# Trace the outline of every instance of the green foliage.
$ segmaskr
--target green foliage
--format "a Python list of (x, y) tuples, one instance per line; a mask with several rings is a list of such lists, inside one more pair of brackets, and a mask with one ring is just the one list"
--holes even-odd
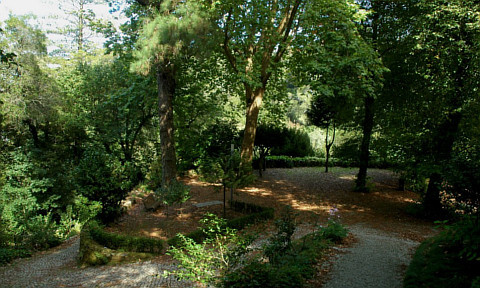
[(180, 244), (176, 247), (171, 247), (167, 253), (180, 262), (179, 269), (172, 272), (165, 273), (165, 277), (173, 273), (179, 279), (185, 279), (211, 285), (216, 285), (219, 281), (219, 277), (238, 265), (241, 258), (248, 250), (247, 247), (252, 239), (238, 236), (237, 230), (228, 227), (225, 220), (219, 218), (215, 215), (211, 214), (207, 214), (201, 221), (204, 226), (202, 231), (207, 236), (201, 245), (192, 239), (179, 234), (178, 236)]
[(435, 287), (469, 287), (476, 285), (475, 281), (480, 275), (480, 226), (477, 218), (473, 217), (467, 217), (452, 225), (447, 225), (445, 230), (438, 235), (423, 242), (417, 250), (411, 263), (407, 270), (404, 282), (404, 287), (434, 286)]
[(278, 147), (273, 147), (271, 150), (271, 155), (281, 155), (295, 157), (300, 157), (313, 156), (314, 154), (313, 148), (311, 146), (310, 139), (307, 133), (297, 129), (293, 128), (286, 128), (281, 131), (281, 133), (274, 138), (277, 142), (283, 144)]
[[(210, 24), (206, 9), (201, 2), (195, 1), (182, 2), (168, 1), (164, 1), (155, 11), (154, 17), (150, 19), (145, 19), (138, 39), (136, 45), (138, 49), (133, 52), (136, 59), (131, 68), (146, 75), (150, 72), (155, 65), (176, 57), (180, 57), (185, 50), (197, 48), (196, 45), (202, 45), (202, 41), (207, 42), (209, 37), (198, 37), (209, 31)], [(169, 13), (174, 10), (176, 13)]]
[[(314, 157), (299, 157), (277, 156), (266, 156), (266, 164), (267, 168), (282, 168), (305, 167), (315, 167), (323, 165), (325, 159)], [(329, 163), (331, 164), (334, 162), (332, 161)]]
[(51, 196), (44, 202), (37, 201), (37, 197), (40, 197), (47, 192), (51, 185), (51, 180), (47, 178), (42, 178), (43, 171), (32, 162), (20, 151), (12, 152), (13, 162), (8, 168), (6, 172), (6, 182), (0, 191), (0, 218), (2, 226), (6, 230), (2, 231), (3, 245), (16, 245), (30, 249), (36, 249), (47, 248), (58, 243), (58, 239), (55, 235), (56, 225), (52, 220), (51, 206), (56, 199), (55, 196)]
[(13, 260), (17, 258), (22, 258), (29, 257), (31, 256), (31, 252), (29, 250), (21, 249), (1, 248), (0, 246), (0, 266), (3, 265), (10, 263)]
[[(232, 201), (234, 202), (230, 202), (230, 207), (235, 211), (243, 213), (250, 213), (244, 216), (233, 219), (227, 220), (225, 225), (230, 228), (237, 230), (241, 230), (245, 228), (249, 225), (274, 218), (274, 209), (260, 206), (254, 204), (237, 201)], [(191, 239), (197, 243), (203, 242), (207, 236), (204, 229), (199, 229), (185, 235), (185, 237)], [(168, 240), (168, 244), (171, 246), (179, 246), (182, 241), (178, 235)], [(225, 230), (225, 227), (221, 228)]]
[(222, 287), (305, 287), (306, 280), (310, 279), (315, 276), (315, 267), (316, 259), (320, 256), (322, 251), (328, 247), (327, 240), (314, 234), (308, 235), (297, 241), (292, 241), (292, 236), (295, 229), (295, 217), (291, 209), (287, 208), (283, 213), (281, 218), (276, 222), (277, 231), (270, 239), (269, 244), (265, 247), (264, 256), (270, 260), (265, 262), (262, 258), (250, 259), (245, 265), (238, 267), (226, 274), (222, 280)]
[(111, 155), (107, 153), (101, 146), (95, 145), (91, 145), (86, 149), (80, 162), (75, 171), (76, 178), (79, 192), (91, 201), (98, 201), (103, 205), (98, 217), (105, 223), (111, 222), (120, 216), (122, 212), (120, 202), (125, 198), (128, 191), (131, 187), (123, 173), (124, 166)]
[(221, 154), (213, 158), (204, 160), (200, 168), (202, 176), (206, 181), (214, 183), (221, 183), (224, 189), (231, 187), (235, 188), (244, 187), (253, 182), (255, 178), (252, 174), (247, 174), (240, 170), (240, 165), (241, 159), (239, 151), (235, 150), (232, 154)]
[(110, 249), (127, 251), (128, 252), (135, 252), (158, 253), (162, 252), (164, 245), (164, 241), (157, 239), (142, 237), (136, 237), (107, 232), (95, 221), (90, 221), (88, 225), (85, 228), (89, 235), (93, 240), (101, 245)]
[(162, 186), (162, 170), (161, 157), (155, 157), (155, 158), (151, 163), (148, 170), (146, 177), (147, 184), (149, 189), (154, 190)]
[(338, 209), (335, 207), (329, 210), (329, 218), (327, 224), (327, 226), (323, 227), (319, 227), (319, 229), (316, 233), (317, 237), (331, 241), (334, 243), (340, 243), (348, 234), (348, 229), (339, 222), (340, 216), (338, 213)]
[(190, 188), (186, 185), (179, 181), (173, 179), (166, 187), (162, 187), (155, 191), (156, 197), (163, 203), (168, 206), (176, 204), (182, 204), (186, 202), (190, 197)]
[(65, 212), (61, 213), (61, 217), (59, 223), (59, 227), (56, 234), (62, 235), (65, 239), (74, 234), (79, 234), (82, 228), (87, 222), (96, 217), (99, 212), (101, 211), (102, 207), (101, 203), (94, 201), (89, 201), (85, 196), (79, 195), (74, 199), (73, 204), (66, 206)]
[(269, 239), (269, 243), (264, 248), (264, 252), (265, 256), (269, 259), (270, 263), (275, 264), (279, 261), (279, 259), (285, 255), (291, 248), (292, 244), (292, 236), (296, 229), (295, 216), (293, 209), (288, 205), (281, 214), (281, 218), (275, 221), (275, 225), (278, 231)]
[(445, 204), (456, 211), (460, 211), (464, 213), (471, 213), (476, 214), (480, 213), (479, 209), (480, 205), (480, 146), (476, 143), (462, 143), (459, 141), (456, 146), (451, 161), (450, 161), (444, 165), (444, 172), (446, 181), (442, 187), (449, 196), (456, 200)]
[(155, 190), (155, 197), (160, 201), (167, 206), (167, 217), (168, 215), (168, 207), (177, 204), (182, 204), (186, 202), (190, 197), (190, 188), (186, 185), (181, 182), (176, 180), (177, 179), (173, 179), (165, 186), (161, 186), (159, 189)]

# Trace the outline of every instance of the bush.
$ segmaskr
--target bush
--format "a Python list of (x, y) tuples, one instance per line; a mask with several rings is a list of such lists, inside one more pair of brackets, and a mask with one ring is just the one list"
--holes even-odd
[(4, 265), (9, 263), (15, 259), (18, 258), (22, 258), (29, 257), (31, 256), (31, 252), (29, 250), (23, 249), (0, 248), (0, 265)]
[[(228, 227), (232, 229), (241, 230), (247, 226), (256, 223), (270, 219), (273, 219), (274, 215), (274, 208), (267, 208), (253, 204), (238, 201), (234, 201), (230, 203), (231, 208), (235, 211), (245, 213), (253, 213), (248, 215), (247, 215), (226, 221), (225, 224)], [(185, 235), (185, 237), (191, 239), (197, 243), (201, 243), (207, 236), (203, 229), (199, 229)], [(167, 241), (168, 245), (173, 246), (177, 246), (181, 244), (181, 237), (177, 236), (173, 237)]]
[(276, 221), (275, 225), (277, 229), (277, 233), (272, 236), (269, 240), (269, 242), (264, 248), (264, 255), (268, 258), (270, 263), (275, 264), (291, 249), (292, 245), (292, 236), (296, 229), (295, 216), (291, 207), (287, 206), (283, 212), (281, 218)]
[(79, 192), (90, 200), (102, 203), (102, 209), (98, 215), (99, 219), (104, 223), (108, 223), (113, 221), (123, 214), (120, 204), (125, 198), (131, 186), (129, 179), (129, 175), (124, 175), (123, 167), (120, 162), (111, 155), (107, 154), (104, 148), (99, 145), (92, 145), (86, 149), (80, 162), (75, 171), (77, 182), (77, 188)]
[(171, 246), (167, 253), (180, 262), (179, 269), (172, 272), (166, 272), (165, 276), (173, 274), (180, 279), (185, 279), (211, 285), (218, 284), (218, 278), (232, 268), (237, 266), (243, 255), (248, 251), (247, 246), (251, 243), (251, 238), (238, 236), (236, 230), (228, 227), (226, 221), (212, 214), (207, 214), (201, 221), (204, 226), (202, 230), (206, 236), (201, 245), (192, 239), (179, 234), (178, 236), (179, 240), (178, 247)]
[(312, 235), (308, 235), (297, 241), (292, 241), (292, 236), (295, 229), (295, 221), (293, 211), (287, 208), (283, 213), (281, 218), (276, 222), (277, 232), (270, 239), (269, 243), (265, 248), (263, 256), (270, 260), (265, 262), (263, 257), (250, 260), (244, 265), (232, 270), (223, 277), (221, 287), (299, 287), (304, 287), (307, 280), (312, 278), (316, 273), (315, 264), (322, 251), (328, 247), (327, 240)]
[(164, 241), (157, 239), (141, 237), (136, 237), (107, 232), (102, 229), (95, 221), (91, 221), (85, 229), (89, 232), (90, 237), (96, 242), (110, 249), (117, 250), (121, 250), (129, 252), (159, 253), (163, 250), (164, 246)]
[[(340, 145), (333, 146), (332, 156), (336, 159), (338, 166), (349, 167), (358, 167), (360, 162), (359, 160), (361, 137), (353, 137), (348, 139)], [(377, 144), (382, 141), (375, 139), (373, 139), (370, 146), (369, 167), (372, 168), (387, 168), (391, 167), (398, 166), (399, 163), (393, 162), (398, 159), (389, 159), (387, 154), (382, 151), (383, 147)]]
[(279, 136), (279, 139), (276, 140), (284, 145), (280, 147), (273, 147), (271, 150), (271, 155), (282, 155), (294, 157), (300, 157), (313, 156), (314, 152), (308, 134), (300, 130), (293, 128), (285, 128)]
[(404, 287), (472, 287), (480, 276), (480, 226), (477, 218), (468, 217), (451, 226), (447, 226), (446, 230), (438, 235), (425, 241), (420, 245), (415, 254), (412, 261), (407, 270), (404, 282)]
[[(266, 156), (266, 168), (283, 168), (306, 167), (319, 167), (324, 165), (324, 159), (315, 157), (300, 157), (278, 156)], [(334, 161), (331, 161), (330, 164), (333, 165)], [(254, 163), (254, 165), (259, 165)]]
[(177, 179), (172, 179), (170, 183), (166, 187), (161, 187), (155, 191), (155, 195), (158, 200), (167, 206), (167, 217), (168, 215), (168, 207), (175, 204), (182, 204), (186, 202), (190, 197), (190, 188), (186, 185), (181, 182), (176, 180)]
[(327, 226), (323, 227), (321, 225), (316, 233), (316, 236), (334, 243), (340, 243), (348, 234), (348, 229), (339, 222), (340, 216), (338, 208), (335, 206), (329, 210), (329, 216)]
[[(46, 197), (52, 185), (51, 179), (43, 177), (43, 169), (31, 160), (28, 155), (23, 154), (20, 150), (12, 152), (12, 163), (5, 172), (5, 184), (0, 190), (0, 225), (3, 230), (0, 235), (1, 243), (3, 247), (15, 246), (27, 249), (44, 249), (58, 245), (61, 241), (61, 235), (56, 235), (58, 225), (52, 218), (52, 207), (56, 207), (55, 202), (61, 196), (54, 196)], [(44, 198), (44, 202), (39, 202), (37, 198)]]

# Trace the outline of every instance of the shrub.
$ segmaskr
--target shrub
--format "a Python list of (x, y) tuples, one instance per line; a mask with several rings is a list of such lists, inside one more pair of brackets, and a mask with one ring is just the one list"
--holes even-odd
[(453, 225), (447, 227), (445, 231), (434, 237), (426, 240), (420, 245), (415, 254), (412, 261), (407, 270), (404, 282), (404, 287), (469, 287), (479, 284), (474, 282), (480, 277), (480, 226), (477, 218), (466, 217), (465, 219)]
[(335, 206), (329, 210), (329, 216), (327, 226), (324, 227), (320, 226), (320, 229), (316, 233), (318, 237), (331, 241), (334, 243), (340, 243), (348, 234), (348, 229), (339, 222), (340, 216), (338, 210)]
[(322, 251), (328, 247), (327, 241), (319, 237), (314, 237), (314, 235), (308, 235), (297, 241), (292, 241), (291, 237), (295, 228), (295, 216), (291, 209), (287, 208), (283, 213), (281, 218), (276, 222), (277, 232), (270, 238), (270, 242), (265, 248), (263, 256), (271, 261), (264, 261), (262, 257), (249, 260), (244, 266), (237, 267), (225, 275), (222, 280), (221, 287), (227, 287), (304, 287), (307, 279), (311, 279), (316, 273), (315, 264)]
[(22, 258), (29, 257), (31, 256), (31, 252), (29, 250), (23, 249), (0, 248), (0, 265), (4, 265), (11, 262), (13, 260), (17, 258)]
[[(305, 167), (318, 167), (324, 165), (324, 159), (315, 157), (299, 157), (277, 156), (266, 156), (266, 164), (267, 168), (282, 168)], [(331, 161), (330, 164), (333, 165), (334, 161)]]
[(211, 285), (217, 284), (220, 276), (233, 267), (236, 267), (244, 254), (248, 251), (247, 247), (250, 243), (252, 239), (248, 237), (239, 237), (236, 230), (228, 227), (226, 221), (212, 214), (207, 214), (201, 221), (204, 226), (202, 230), (206, 236), (201, 245), (192, 239), (179, 234), (179, 243), (178, 247), (171, 246), (167, 253), (180, 262), (179, 269), (171, 272), (165, 272), (164, 277), (173, 274), (181, 280), (185, 279)]
[(161, 187), (155, 191), (155, 195), (157, 199), (161, 201), (163, 204), (167, 205), (167, 217), (168, 215), (168, 206), (176, 204), (182, 204), (186, 202), (190, 197), (190, 188), (186, 185), (179, 181), (173, 179), (167, 186)]
[(286, 254), (291, 248), (292, 242), (292, 236), (296, 229), (295, 216), (291, 207), (287, 206), (283, 212), (281, 218), (276, 221), (275, 225), (277, 229), (277, 233), (275, 234), (269, 239), (269, 243), (264, 247), (264, 252), (265, 256), (269, 259), (270, 263), (274, 264), (278, 262), (280, 258)]
[(99, 219), (104, 223), (108, 223), (113, 221), (121, 215), (122, 211), (120, 204), (125, 198), (128, 190), (132, 188), (128, 179), (130, 175), (124, 175), (123, 167), (119, 161), (107, 153), (104, 148), (99, 145), (90, 145), (86, 150), (75, 171), (77, 182), (77, 188), (83, 196), (87, 197), (91, 201), (96, 201), (102, 203), (102, 209), (98, 215)]
[[(234, 201), (230, 203), (232, 209), (238, 212), (247, 213), (253, 213), (248, 215), (247, 215), (226, 221), (225, 224), (227, 227), (238, 230), (242, 230), (247, 226), (256, 223), (260, 221), (264, 221), (269, 219), (273, 219), (274, 215), (274, 208), (267, 208), (253, 204), (238, 201)], [(201, 243), (207, 236), (203, 229), (199, 229), (185, 235), (185, 237), (191, 239), (197, 243)], [(168, 245), (173, 246), (179, 246), (182, 241), (178, 235), (173, 237), (167, 241)]]
[(103, 230), (97, 222), (91, 221), (85, 229), (89, 232), (89, 236), (96, 242), (108, 248), (115, 250), (121, 250), (131, 252), (160, 253), (164, 249), (164, 241), (157, 239), (141, 237), (136, 237), (107, 232)]
[(293, 128), (285, 128), (282, 132), (277, 141), (284, 144), (280, 147), (273, 147), (271, 150), (271, 155), (282, 155), (294, 157), (298, 157), (313, 156), (314, 154), (313, 148), (312, 148), (308, 134), (300, 130)]

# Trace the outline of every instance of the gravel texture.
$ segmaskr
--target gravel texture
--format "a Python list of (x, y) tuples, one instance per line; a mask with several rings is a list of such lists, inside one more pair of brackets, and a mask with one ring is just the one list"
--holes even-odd
[(75, 238), (61, 247), (43, 254), (37, 255), (29, 259), (21, 259), (16, 261), (11, 265), (0, 268), (0, 287), (36, 288), (67, 287), (169, 287), (193, 287), (194, 283), (181, 282), (177, 281), (172, 277), (166, 278), (156, 275), (161, 275), (164, 270), (170, 270), (176, 268), (173, 266), (159, 263), (155, 263), (151, 261), (145, 262), (121, 265), (83, 268), (76, 267), (76, 260), (78, 253), (79, 243), (79, 239)]
[(392, 233), (388, 233), (375, 229), (365, 227), (361, 225), (356, 225), (349, 228), (350, 232), (355, 236), (358, 242), (351, 247), (342, 249), (344, 253), (337, 254), (330, 275), (330, 280), (325, 283), (324, 288), (342, 288), (346, 287), (353, 288), (391, 288), (402, 287), (404, 271), (411, 259), (413, 251), (420, 244), (418, 242), (402, 238)]
[[(402, 286), (403, 273), (411, 258), (414, 248), (418, 246), (420, 241), (432, 233), (431, 224), (415, 220), (404, 213), (405, 207), (414, 200), (415, 195), (409, 192), (396, 190), (396, 176), (389, 171), (369, 169), (369, 176), (375, 187), (371, 193), (365, 194), (351, 192), (354, 182), (355, 169), (334, 169), (328, 174), (317, 168), (299, 168), (295, 169), (269, 169), (254, 187), (241, 190), (236, 197), (243, 201), (267, 206), (272, 205), (279, 212), (284, 205), (292, 206), (301, 218), (295, 239), (312, 230), (312, 225), (325, 224), (331, 207), (338, 207), (341, 222), (347, 225), (357, 240), (350, 248), (340, 248), (333, 262), (329, 280), (323, 287), (329, 288), (344, 287), (355, 288), (384, 287), (393, 288)], [(194, 283), (179, 282), (172, 278), (159, 277), (165, 270), (176, 269), (173, 265), (157, 260), (123, 265), (80, 268), (76, 266), (79, 243), (78, 238), (73, 238), (59, 247), (36, 255), (31, 258), (17, 260), (11, 265), (0, 267), (0, 287), (160, 287), (195, 287)], [(160, 215), (131, 215), (133, 226), (141, 228), (150, 234), (156, 233), (160, 223), (167, 221)], [(216, 193), (206, 185), (197, 181), (190, 181), (194, 196), (194, 203), (221, 200), (221, 193)], [(265, 243), (267, 236), (263, 235), (255, 244), (260, 247)], [(186, 219), (182, 218), (175, 224), (183, 229)], [(190, 226), (197, 227), (198, 219), (192, 219)], [(150, 222), (152, 227), (144, 226)], [(160, 219), (158, 223), (151, 219)], [(167, 231), (173, 227), (164, 227)]]

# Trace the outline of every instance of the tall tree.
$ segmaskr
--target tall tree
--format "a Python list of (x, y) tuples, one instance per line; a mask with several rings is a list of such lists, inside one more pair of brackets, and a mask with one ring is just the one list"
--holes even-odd
[[(307, 115), (310, 122), (314, 125), (321, 128), (326, 129), (325, 142), (325, 150), (326, 154), (325, 161), (325, 172), (328, 173), (330, 153), (331, 148), (335, 140), (337, 126), (337, 122), (338, 112), (333, 106), (326, 103), (325, 99), (318, 95), (311, 103), (310, 107), (307, 111)], [(331, 140), (329, 140), (329, 132), (331, 127), (333, 129), (332, 133)]]
[[(368, 150), (373, 127), (373, 106), (376, 91), (381, 87), (382, 75), (385, 71), (378, 54), (369, 43), (362, 38), (358, 30), (358, 22), (365, 20), (362, 11), (353, 1), (323, 1), (315, 1), (315, 5), (306, 11), (298, 48), (299, 52), (295, 60), (300, 77), (304, 84), (309, 84), (318, 97), (312, 103), (310, 111), (310, 119), (315, 123), (325, 127), (329, 127), (333, 118), (338, 123), (346, 122), (346, 118), (352, 118), (354, 107), (362, 105), (364, 109), (357, 109), (364, 114), (361, 126), (363, 130), (362, 151), (360, 158), (360, 169), (357, 178), (357, 190), (365, 191), (366, 169), (368, 165)], [(335, 111), (336, 117), (327, 114)], [(333, 109), (324, 109), (329, 106)]]
[(179, 2), (173, 1), (164, 1), (160, 2), (138, 1), (142, 5), (157, 5), (154, 14), (145, 20), (140, 37), (137, 43), (138, 49), (135, 54), (137, 60), (132, 67), (137, 71), (147, 74), (154, 70), (157, 79), (158, 89), (159, 122), (160, 130), (162, 169), (162, 182), (164, 186), (175, 178), (177, 171), (174, 132), (173, 103), (176, 86), (177, 72), (182, 63), (181, 55), (188, 55), (187, 50), (201, 47), (201, 38), (208, 30), (209, 25), (208, 18), (201, 3), (194, 1)]
[(480, 31), (480, 3), (476, 1), (455, 0), (457, 1), (419, 1), (418, 6), (420, 14), (415, 18), (415, 29), (412, 34), (417, 43), (412, 51), (410, 60), (416, 72), (424, 80), (419, 87), (412, 87), (424, 101), (425, 105), (436, 113), (429, 115), (429, 121), (430, 130), (425, 131), (431, 142), (424, 147), (424, 151), (428, 156), (431, 166), (430, 180), (424, 199), (424, 205), (427, 213), (434, 217), (441, 209), (440, 191), (443, 180), (442, 168), (451, 158), (454, 145), (457, 140), (462, 123), (469, 120), (464, 118), (466, 109), (479, 97), (478, 88), (480, 81), (478, 68), (480, 57), (479, 49)]
[(239, 81), (243, 84), (246, 109), (245, 116), (245, 131), (241, 149), (242, 169), (250, 170), (253, 156), (254, 143), (259, 113), (263, 102), (266, 89), (273, 72), (277, 69), (289, 48), (300, 26), (300, 16), (305, 6), (305, 1), (300, 0), (260, 1), (245, 1), (241, 3), (230, 0), (216, 2), (213, 6), (213, 12), (222, 36), (221, 47), (234, 75), (238, 77)]
[(95, 37), (98, 37), (100, 31), (112, 26), (111, 23), (103, 19), (98, 18), (94, 10), (96, 5), (105, 4), (106, 0), (61, 0), (58, 4), (60, 9), (65, 13), (61, 16), (58, 15), (54, 18), (64, 18), (62, 22), (67, 23), (58, 27), (54, 27), (50, 33), (62, 35), (62, 43), (55, 41), (58, 48), (53, 52), (61, 55), (79, 51), (90, 52), (96, 48), (95, 43)]

